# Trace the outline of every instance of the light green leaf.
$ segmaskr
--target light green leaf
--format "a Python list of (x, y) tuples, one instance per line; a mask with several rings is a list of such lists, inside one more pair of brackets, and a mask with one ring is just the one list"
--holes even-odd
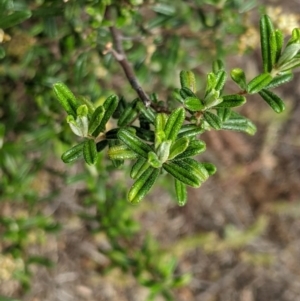
[(132, 179), (136, 179), (140, 177), (150, 165), (148, 161), (142, 157), (139, 157), (135, 163), (132, 167), (130, 175)]
[(171, 145), (169, 157), (168, 159), (171, 160), (176, 157), (180, 154), (184, 152), (187, 148), (189, 145), (189, 140), (187, 137), (183, 137), (178, 139)]
[(180, 74), (180, 79), (181, 87), (183, 88), (185, 87), (189, 89), (193, 92), (195, 93), (196, 91), (196, 82), (194, 73), (191, 71), (181, 71)]
[(130, 159), (134, 159), (138, 157), (138, 156), (139, 155), (127, 146), (122, 144), (120, 145), (115, 145), (110, 147), (108, 151), (108, 156), (113, 160), (119, 160)]
[(198, 140), (194, 140), (190, 141), (188, 146), (185, 151), (175, 157), (175, 160), (179, 160), (194, 156), (199, 154), (205, 151), (206, 149), (206, 145), (204, 141)]
[(148, 155), (148, 161), (146, 162), (150, 163), (148, 164), (155, 168), (160, 168), (162, 166), (162, 162), (161, 161), (157, 155), (157, 154), (153, 152), (149, 152)]
[(273, 78), (272, 77), (269, 73), (264, 73), (262, 74), (261, 74), (252, 79), (248, 84), (247, 89), (248, 93), (253, 94), (258, 92), (264, 88), (271, 82)]
[(193, 97), (187, 97), (184, 102), (185, 107), (189, 110), (192, 111), (201, 111), (204, 107), (204, 106), (201, 100), (197, 98)]
[(246, 78), (245, 74), (243, 70), (239, 68), (234, 68), (236, 69), (232, 69), (230, 73), (232, 80), (238, 84), (241, 89), (246, 90), (247, 86), (246, 82)]

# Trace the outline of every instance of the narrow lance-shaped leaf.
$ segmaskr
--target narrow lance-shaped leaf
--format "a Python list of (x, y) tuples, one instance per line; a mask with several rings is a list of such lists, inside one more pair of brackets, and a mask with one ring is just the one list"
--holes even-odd
[(105, 112), (100, 124), (93, 133), (93, 134), (96, 138), (100, 133), (101, 132), (105, 131), (106, 125), (109, 119), (112, 115), (116, 109), (118, 105), (119, 100), (117, 96), (116, 95), (112, 95), (108, 97), (103, 104), (103, 109), (104, 107)]
[(132, 167), (131, 171), (130, 176), (132, 179), (136, 179), (140, 177), (150, 165), (148, 161), (144, 158), (143, 157), (139, 157), (135, 163)]
[(209, 174), (206, 169), (202, 164), (195, 160), (191, 158), (186, 158), (179, 161), (182, 163), (184, 163), (188, 165), (191, 171), (192, 172), (196, 175), (197, 175), (201, 182), (203, 182), (207, 180), (209, 176)]
[(83, 153), (83, 150), (84, 142), (81, 143), (74, 146), (70, 149), (62, 154), (61, 158), (64, 163), (68, 163), (72, 162), (81, 157), (82, 157)]
[(271, 36), (273, 31), (274, 31), (272, 23), (270, 18), (266, 15), (263, 15), (260, 21), (260, 28), (261, 46), (261, 50), (263, 62), (263, 69), (265, 73), (271, 71), (272, 69), (271, 53), (270, 36)]
[(233, 95), (228, 95), (222, 96), (223, 101), (214, 107), (223, 107), (227, 108), (236, 107), (240, 106), (246, 103), (246, 99), (245, 97), (240, 95), (235, 94)]
[(128, 146), (122, 144), (120, 145), (115, 145), (110, 147), (108, 151), (108, 156), (113, 160), (119, 160), (130, 159), (134, 159), (138, 157), (138, 154), (129, 148)]
[(146, 159), (148, 159), (148, 152), (152, 151), (152, 148), (147, 144), (142, 141), (138, 138), (130, 131), (126, 129), (120, 129), (118, 133), (118, 138), (131, 149), (138, 154)]
[(171, 145), (169, 157), (168, 159), (171, 160), (176, 157), (180, 154), (184, 152), (187, 148), (189, 145), (189, 140), (187, 137), (183, 137), (178, 139)]
[(138, 178), (129, 191), (128, 196), (128, 201), (132, 203), (137, 203), (141, 201), (149, 191), (152, 187), (156, 180), (160, 172), (160, 169), (157, 169), (152, 167), (148, 167), (148, 169)]
[(177, 160), (179, 161), (169, 161), (163, 164), (163, 168), (169, 173), (176, 179), (189, 186), (195, 187), (199, 187), (200, 186), (202, 181), (194, 171), (194, 168), (181, 160)]
[(141, 111), (148, 121), (152, 123), (153, 124), (154, 124), (156, 116), (156, 115), (152, 108), (150, 107), (146, 108), (145, 106), (142, 102), (138, 102), (137, 107), (138, 105), (139, 111)]
[(223, 122), (227, 120), (230, 116), (231, 114), (231, 110), (228, 108), (218, 108), (217, 111), (217, 115), (221, 120)]
[(206, 111), (203, 115), (206, 122), (213, 128), (217, 130), (221, 129), (222, 125), (222, 122), (218, 116), (210, 112)]
[(278, 96), (269, 90), (264, 89), (260, 91), (259, 94), (267, 103), (276, 113), (280, 113), (285, 110), (285, 105), (282, 99)]
[(220, 59), (216, 59), (218, 60), (213, 61), (212, 65), (212, 69), (215, 74), (216, 74), (219, 72), (217, 71), (224, 70), (224, 64)]
[(300, 43), (294, 43), (296, 44), (292, 44), (286, 47), (279, 59), (278, 62), (278, 67), (279, 65), (280, 70), (282, 70), (282, 68), (280, 68), (281, 67), (287, 63), (293, 58), (294, 58), (299, 51), (300, 49)]
[(91, 136), (100, 124), (105, 113), (103, 106), (99, 106), (93, 113), (93, 114), (89, 123), (89, 129), (88, 131)]
[(211, 72), (207, 74), (207, 82), (205, 92), (205, 98), (214, 88), (215, 90), (215, 87), (217, 83), (217, 78), (215, 74)]
[(193, 140), (191, 141), (190, 141), (188, 146), (185, 151), (181, 153), (175, 157), (175, 160), (178, 160), (190, 157), (192, 157), (205, 151), (206, 147), (206, 145), (204, 141), (198, 140)]
[(179, 206), (184, 206), (186, 204), (187, 200), (187, 192), (186, 185), (180, 181), (176, 179), (175, 180), (175, 190), (176, 194), (177, 202)]
[(289, 71), (300, 66), (300, 58), (295, 57), (295, 58), (292, 59), (281, 66), (280, 65), (280, 69), (283, 73), (285, 71)]
[(191, 71), (181, 71), (180, 74), (180, 80), (181, 86), (182, 88), (186, 87), (190, 89), (191, 91), (195, 93), (196, 89), (196, 82), (194, 73)]
[(96, 143), (97, 152), (101, 152), (108, 144), (108, 140), (102, 140)]
[(180, 129), (182, 125), (185, 118), (185, 110), (182, 108), (178, 108), (171, 113), (168, 119), (164, 130), (166, 137), (167, 140), (171, 140), (173, 141), (175, 140)]
[(139, 111), (137, 104), (138, 99), (135, 99), (133, 102), (126, 107), (123, 113), (120, 117), (118, 121), (118, 126), (123, 127), (128, 125), (134, 121), (138, 115)]
[(187, 87), (182, 87), (184, 88), (181, 88), (179, 92), (181, 97), (184, 99), (188, 97), (196, 97), (195, 93), (192, 91)]
[(75, 119), (76, 117), (76, 111), (79, 106), (79, 102), (78, 104), (76, 98), (74, 95), (68, 88), (66, 85), (60, 82), (54, 84), (53, 88), (57, 98), (60, 103), (65, 110), (68, 114), (68, 115), (72, 115)]
[(98, 154), (96, 144), (94, 140), (90, 139), (86, 141), (85, 142), (83, 148), (83, 154), (85, 161), (88, 165), (92, 165), (96, 163), (98, 158)]
[(250, 135), (254, 135), (256, 131), (256, 126), (248, 119), (241, 115), (237, 113), (232, 111), (229, 119), (222, 123), (222, 129), (229, 130), (245, 132), (249, 134)]
[(293, 73), (289, 71), (287, 72), (286, 72), (279, 74), (275, 77), (272, 80), (264, 89), (268, 89), (277, 87), (292, 80), (294, 75), (293, 74)]
[(222, 90), (225, 84), (227, 78), (227, 74), (224, 70), (220, 70), (220, 71), (216, 73), (216, 81), (215, 90), (220, 91)]
[(264, 88), (271, 82), (273, 78), (272, 77), (269, 73), (264, 73), (262, 74), (261, 74), (252, 79), (248, 84), (247, 89), (248, 93), (253, 94), (258, 92)]
[(273, 67), (277, 62), (281, 54), (281, 50), (283, 45), (283, 34), (280, 30), (276, 30), (274, 31), (273, 31), (270, 37), (271, 58), (271, 63)]
[(187, 137), (188, 138), (195, 137), (195, 136), (204, 132), (204, 129), (200, 126), (195, 125), (191, 124), (186, 124), (188, 125), (183, 125), (179, 131), (177, 138)]

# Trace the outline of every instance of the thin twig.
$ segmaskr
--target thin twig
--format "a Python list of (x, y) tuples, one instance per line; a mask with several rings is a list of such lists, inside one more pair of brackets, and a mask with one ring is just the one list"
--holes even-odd
[[(150, 99), (140, 85), (137, 79), (133, 69), (128, 60), (123, 48), (122, 41), (122, 36), (119, 30), (113, 26), (109, 27), (113, 41), (113, 46), (110, 44), (107, 45), (106, 51), (112, 53), (112, 54), (118, 62), (122, 68), (126, 76), (132, 87), (136, 92), (146, 107), (149, 107), (151, 103)], [(106, 17), (110, 18), (109, 17), (109, 11), (106, 12)]]

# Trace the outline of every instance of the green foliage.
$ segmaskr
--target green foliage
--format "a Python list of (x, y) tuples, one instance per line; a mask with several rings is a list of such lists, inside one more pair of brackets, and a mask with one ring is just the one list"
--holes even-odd
[[(61, 227), (54, 219), (43, 212), (41, 204), (52, 201), (59, 192), (50, 190), (42, 196), (38, 188), (34, 188), (44, 167), (67, 186), (78, 181), (84, 181), (87, 196), (83, 197), (83, 210), (78, 214), (86, 223), (95, 225), (92, 232), (101, 232), (107, 235), (111, 250), (100, 250), (111, 262), (110, 268), (117, 267), (132, 274), (141, 285), (149, 288), (149, 300), (154, 300), (158, 294), (172, 301), (172, 289), (188, 284), (191, 275), (178, 275), (176, 260), (163, 252), (150, 235), (143, 239), (142, 248), (132, 248), (139, 232), (139, 226), (132, 216), (132, 208), (125, 200), (133, 204), (139, 203), (163, 177), (172, 183), (178, 206), (184, 206), (188, 199), (187, 186), (198, 188), (216, 172), (216, 166), (210, 162), (198, 162), (198, 158), (207, 148), (201, 136), (204, 132), (214, 130), (232, 130), (254, 135), (256, 126), (234, 108), (244, 105), (251, 94), (258, 94), (278, 114), (285, 109), (284, 102), (272, 89), (293, 80), (293, 69), (300, 65), (299, 52), (300, 48), (299, 29), (294, 29), (286, 45), (283, 33), (274, 27), (268, 16), (262, 16), (260, 26), (263, 71), (252, 79), (248, 78), (247, 70), (236, 68), (228, 72), (224, 63), (227, 54), (236, 52), (238, 38), (245, 30), (242, 13), (255, 5), (255, 1), (194, 1), (145, 1), (141, 0), (121, 1), (116, 0), (94, 1), (22, 1), (5, 0), (0, 2), (0, 81), (1, 85), (0, 136), (0, 180), (1, 204), (23, 204), (26, 210), (26, 217), (16, 215), (0, 216), (0, 232), (4, 253), (24, 261), (24, 267), (16, 272), (15, 276), (26, 290), (30, 285), (30, 264), (51, 265), (50, 259), (36, 256), (27, 248), (30, 232), (53, 233)], [(71, 177), (67, 171), (59, 172), (52, 170), (49, 161), (54, 157), (62, 157), (63, 163), (86, 162), (81, 173)], [(230, 78), (239, 86), (236, 92), (226, 93), (226, 84)], [(115, 169), (124, 166), (124, 179), (120, 180), (110, 176)], [(208, 69), (207, 61), (212, 62), (212, 68), (201, 78), (197, 69), (200, 64)], [(226, 244), (235, 249), (243, 244), (229, 239)], [(128, 84), (121, 79), (120, 66), (124, 71)], [(229, 228), (231, 232), (243, 242), (242, 235)], [(211, 40), (199, 37), (200, 30), (204, 37), (210, 34)], [(146, 19), (141, 8), (145, 8), (149, 14)], [(225, 42), (225, 37), (234, 37)], [(63, 123), (63, 113), (67, 119)]]

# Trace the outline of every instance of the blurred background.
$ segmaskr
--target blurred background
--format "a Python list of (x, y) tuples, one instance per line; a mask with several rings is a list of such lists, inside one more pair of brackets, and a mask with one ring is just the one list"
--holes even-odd
[[(287, 110), (278, 116), (258, 97), (249, 95), (247, 103), (240, 111), (258, 125), (256, 136), (226, 131), (212, 131), (200, 136), (207, 143), (207, 151), (199, 157), (202, 161), (214, 162), (219, 171), (200, 188), (188, 190), (188, 201), (185, 207), (177, 207), (172, 185), (167, 177), (162, 179), (157, 186), (140, 205), (132, 207), (126, 200), (126, 192), (131, 183), (129, 179), (129, 168), (116, 169), (103, 153), (96, 167), (90, 167), (81, 162), (65, 165), (59, 157), (74, 143), (74, 137), (65, 120), (65, 116), (51, 89), (54, 82), (64, 81), (76, 95), (82, 95), (100, 105), (112, 92), (124, 96), (128, 102), (136, 98), (120, 67), (109, 54), (102, 54), (105, 46), (111, 39), (104, 14), (107, 5), (113, 5), (116, 9), (115, 20), (123, 35), (124, 48), (146, 93), (156, 92), (160, 100), (172, 103), (172, 91), (179, 86), (179, 70), (191, 70), (197, 75), (199, 91), (205, 86), (205, 74), (211, 70), (212, 61), (219, 58), (224, 60), (228, 71), (236, 67), (244, 69), (249, 80), (261, 71), (259, 20), (261, 13), (267, 13), (278, 27), (288, 36), (294, 27), (300, 27), (300, 1), (219, 1), (207, 0), (181, 1), (43, 0), (22, 1), (0, 0), (0, 296), (0, 300), (49, 301), (59, 300), (118, 301), (164, 300), (235, 301), (295, 301), (300, 300), (300, 90), (300, 75), (297, 69), (293, 81), (276, 90), (286, 102)], [(230, 80), (225, 88), (228, 93), (238, 92), (238, 87)]]

